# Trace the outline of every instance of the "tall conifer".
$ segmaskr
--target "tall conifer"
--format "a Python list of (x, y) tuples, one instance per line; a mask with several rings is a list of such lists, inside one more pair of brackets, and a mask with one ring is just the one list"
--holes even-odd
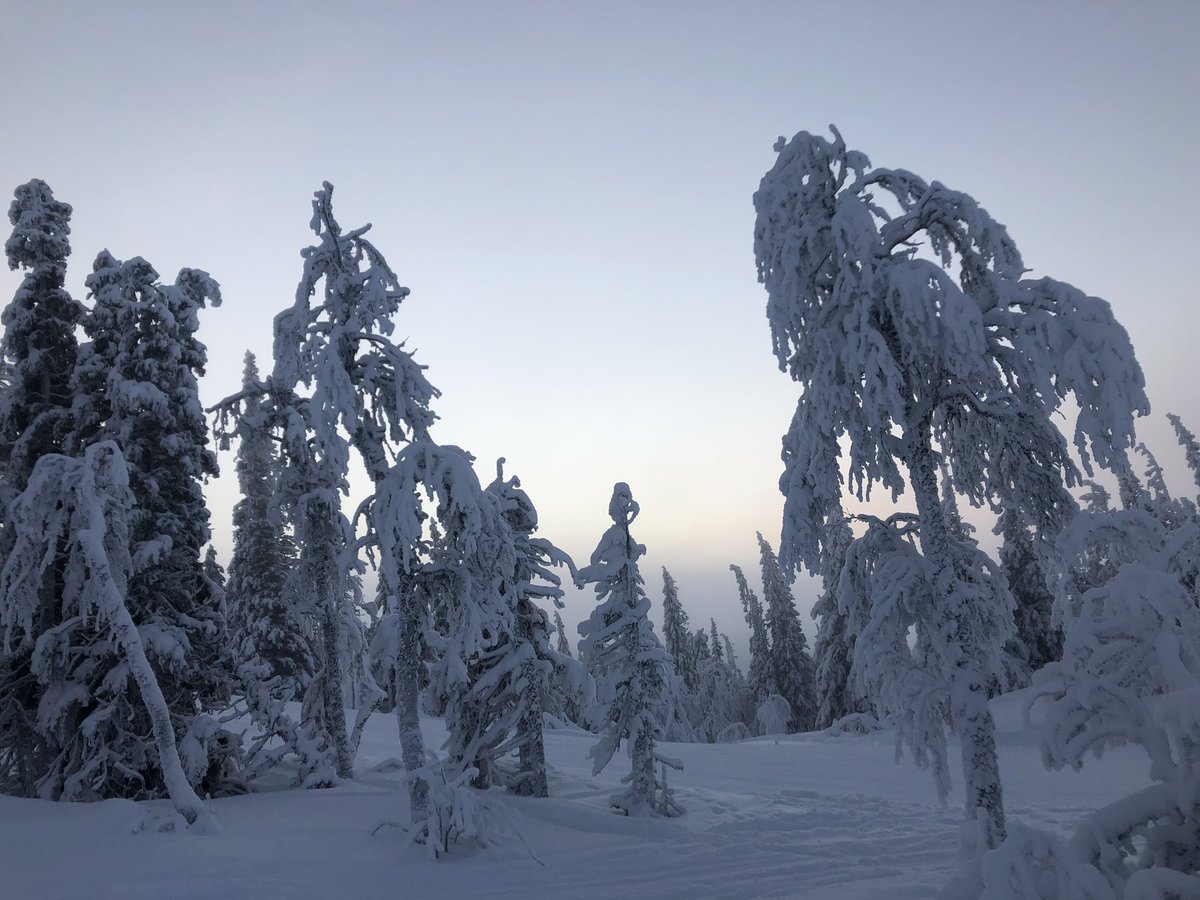
[(789, 732), (810, 731), (815, 725), (817, 706), (813, 663), (792, 594), (775, 554), (770, 546), (759, 533), (764, 602), (766, 609), (766, 623), (770, 636), (770, 653), (772, 674), (780, 694), (791, 706), (792, 716), (789, 722)]
[[(64, 289), (69, 243), (71, 206), (55, 199), (47, 183), (36, 179), (16, 188), (8, 217), (14, 229), (4, 245), (9, 269), (25, 271), (19, 289), (0, 317), (4, 329), (0, 342), (0, 356), (6, 375), (0, 394), (0, 565), (11, 554), (15, 532), (7, 512), (10, 502), (24, 490), (33, 467), (43, 455), (61, 452), (71, 427), (71, 380), (79, 352), (75, 332), (84, 308)], [(56, 600), (61, 594), (59, 566), (51, 566), (42, 575), (40, 610), (35, 632), (19, 645), (0, 649), (0, 791), (31, 796), (59, 748), (37, 724), (38, 708), (44, 690), (30, 669), (35, 639), (62, 620)]]

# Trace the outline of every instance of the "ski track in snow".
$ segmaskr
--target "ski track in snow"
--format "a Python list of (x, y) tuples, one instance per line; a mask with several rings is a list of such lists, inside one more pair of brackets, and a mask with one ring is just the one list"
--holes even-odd
[[(962, 803), (956, 795), (945, 808), (936, 801), (931, 777), (906, 758), (896, 764), (892, 735), (804, 735), (723, 745), (669, 745), (687, 768), (668, 777), (687, 813), (678, 819), (629, 819), (609, 813), (606, 802), (629, 765), (623, 752), (598, 777), (591, 774), (587, 752), (595, 737), (573, 730), (546, 732), (552, 797), (548, 800), (492, 795), (514, 812), (521, 833), (498, 851), (461, 850), (435, 863), (391, 827), (370, 833), (382, 820), (405, 821), (407, 805), (400, 772), (386, 762), (398, 753), (394, 720), (380, 714), (369, 722), (357, 762), (358, 780), (324, 791), (286, 790), (288, 772), (274, 773), (259, 793), (213, 801), (222, 831), (209, 835), (158, 833), (153, 827), (170, 810), (166, 802), (63, 804), (0, 797), (0, 897), (11, 898), (120, 900), (356, 897), (600, 898), (797, 897), (818, 900), (929, 900), (955, 869)], [(1013, 723), (1016, 700), (1001, 699), (997, 714), (1009, 817), (1066, 834), (1092, 809), (1147, 784), (1145, 765), (1137, 751), (1110, 754), (1079, 772), (1047, 773), (1042, 769), (1035, 740)], [(428, 745), (437, 747), (445, 734), (439, 721), (427, 720)]]

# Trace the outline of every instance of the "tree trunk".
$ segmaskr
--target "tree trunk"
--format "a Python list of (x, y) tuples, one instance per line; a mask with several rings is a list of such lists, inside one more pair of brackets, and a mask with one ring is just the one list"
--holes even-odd
[(424, 823), (427, 817), (428, 795), (428, 783), (416, 774), (425, 764), (425, 754), (419, 718), (420, 673), (422, 664), (420, 641), (421, 616), (416, 597), (399, 596), (401, 621), (400, 648), (395, 668), (396, 711), (403, 763), (409, 775), (410, 820), (415, 826)]
[[(630, 794), (631, 801), (628, 812), (630, 816), (650, 815), (652, 811), (656, 782), (654, 768), (655, 760), (654, 756), (655, 744), (654, 737), (647, 725), (645, 716), (642, 712), (647, 700), (642, 692), (649, 681), (646, 677), (649, 673), (643, 673), (630, 688), (639, 692), (635, 702), (637, 706), (637, 714), (631, 718), (639, 723), (636, 735), (632, 738), (631, 759)], [(648, 664), (639, 664), (643, 669), (648, 668)]]
[(543, 705), (541, 679), (536, 658), (525, 662), (522, 666), (521, 677), (526, 685), (524, 693), (524, 710), (517, 726), (520, 737), (519, 754), (519, 763), (521, 779), (518, 784), (517, 794), (544, 798), (549, 797), (543, 733)]
[(967, 817), (979, 823), (983, 847), (994, 848), (1006, 837), (1005, 817), (995, 739), (995, 726), (987, 700), (986, 680), (980, 668), (975, 636), (955, 594), (956, 577), (951, 560), (949, 533), (940, 501), (928, 418), (917, 426), (916, 434), (907, 436), (906, 460), (920, 518), (920, 542), (932, 575), (932, 588), (938, 613), (945, 623), (944, 632), (953, 635), (949, 642), (952, 663), (950, 701), (951, 727), (960, 740)]
[(348, 779), (353, 777), (353, 762), (346, 722), (340, 661), (341, 631), (340, 602), (340, 579), (335, 578), (338, 535), (332, 521), (334, 510), (327, 504), (311, 499), (306, 514), (308, 518), (307, 550), (315, 555), (309, 562), (311, 577), (320, 605), (324, 663), (321, 678), (321, 707), (324, 713), (326, 732), (334, 749), (336, 770), (339, 777)]
[(339, 777), (349, 779), (353, 777), (353, 758), (346, 724), (342, 677), (339, 654), (341, 623), (337, 608), (339, 601), (329, 585), (325, 585), (325, 598), (322, 624), (325, 665), (322, 677), (322, 685), (326, 726), (336, 754), (336, 769)]
[[(385, 580), (385, 591), (396, 598), (401, 618), (400, 652), (395, 664), (395, 705), (403, 762), (409, 777), (410, 820), (414, 825), (426, 822), (429, 785), (417, 772), (425, 766), (425, 752), (420, 723), (420, 678), (423, 661), (421, 604), (425, 601), (415, 590), (402, 590), (400, 585), (391, 583), (395, 576), (404, 571), (399, 559), (383, 560), (379, 576)], [(370, 430), (365, 418), (361, 418), (351, 438), (373, 483), (378, 485), (387, 477), (389, 469), (381, 437)]]

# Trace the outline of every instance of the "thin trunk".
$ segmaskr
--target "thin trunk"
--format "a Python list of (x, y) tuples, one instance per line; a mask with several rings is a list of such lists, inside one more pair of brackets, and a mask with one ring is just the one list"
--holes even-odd
[(925, 418), (908, 439), (907, 463), (920, 519), (920, 539), (923, 551), (932, 573), (932, 587), (939, 614), (947, 620), (945, 631), (953, 636), (950, 645), (953, 666), (950, 702), (951, 727), (959, 738), (966, 796), (965, 805), (967, 817), (979, 822), (983, 847), (994, 848), (1006, 837), (1005, 816), (995, 739), (995, 726), (987, 700), (986, 680), (978, 662), (979, 656), (975, 635), (971, 632), (969, 618), (954, 595), (956, 576), (952, 566), (947, 525), (938, 493), (936, 467), (932, 450), (929, 421)]
[[(652, 810), (656, 783), (654, 769), (654, 758), (655, 740), (644, 715), (639, 715), (643, 710), (639, 708), (631, 718), (640, 721), (638, 732), (632, 742), (631, 779), (630, 785), (631, 801), (630, 815), (649, 815)], [(635, 704), (640, 708), (646, 706), (645, 688), (650, 682), (647, 670), (654, 664), (644, 663), (639, 666), (644, 670), (629, 687), (636, 692)]]
[(336, 766), (339, 777), (349, 779), (353, 777), (353, 758), (346, 724), (342, 677), (339, 654), (341, 622), (337, 607), (338, 598), (329, 591), (329, 586), (325, 586), (326, 594), (322, 624), (325, 665), (322, 677), (323, 703), (327, 728), (336, 753)]
[(523, 795), (545, 798), (549, 796), (543, 733), (543, 707), (541, 679), (536, 660), (530, 660), (523, 664), (521, 677), (525, 684), (523, 711), (517, 727), (522, 740), (519, 746), (519, 763), (521, 776), (517, 792)]
[[(419, 591), (401, 589), (400, 585), (390, 583), (394, 574), (404, 571), (399, 559), (394, 559), (381, 565), (381, 576), (385, 581), (385, 590), (396, 598), (401, 617), (400, 657), (395, 664), (395, 705), (403, 762), (410, 779), (409, 788), (411, 823), (422, 824), (427, 815), (429, 785), (417, 773), (425, 766), (425, 751), (419, 718), (420, 700), (420, 679), (423, 662), (421, 607), (425, 601)], [(369, 476), (376, 485), (386, 479), (389, 469), (379, 436), (372, 433), (362, 420), (352, 435), (352, 443), (360, 455)]]
[(348, 779), (353, 777), (353, 760), (346, 724), (340, 656), (341, 637), (340, 594), (340, 579), (333, 578), (336, 565), (334, 549), (337, 536), (331, 520), (334, 511), (326, 504), (309, 501), (316, 505), (308, 510), (309, 538), (314, 545), (311, 549), (316, 558), (310, 561), (313, 585), (320, 603), (324, 663), (321, 675), (321, 707), (324, 711), (325, 727), (335, 753), (336, 770), (339, 777)]
[(415, 774), (425, 766), (425, 754), (419, 718), (420, 673), (422, 664), (420, 642), (421, 618), (416, 596), (400, 596), (401, 633), (399, 657), (396, 661), (395, 674), (396, 711), (403, 763), (410, 777), (409, 791), (411, 822), (416, 825), (424, 823), (427, 817), (428, 795), (428, 782)]

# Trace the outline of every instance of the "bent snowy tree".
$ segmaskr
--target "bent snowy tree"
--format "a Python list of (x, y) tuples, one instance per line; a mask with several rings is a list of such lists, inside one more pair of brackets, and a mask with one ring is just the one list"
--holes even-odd
[[(189, 825), (207, 822), (208, 812), (190, 784), (180, 760), (169, 706), (147, 655), (143, 638), (127, 607), (124, 596), (135, 568), (129, 552), (129, 513), (133, 503), (127, 466), (116, 443), (105, 441), (89, 446), (78, 459), (56, 454), (43, 455), (30, 475), (27, 488), (11, 505), (13, 548), (0, 575), (0, 631), (5, 651), (20, 643), (32, 647), (33, 672), (44, 687), (79, 700), (89, 687), (74, 674), (103, 663), (109, 646), (121, 657), (121, 664), (108, 673), (103, 687), (86, 698), (94, 707), (88, 718), (94, 720), (105, 718), (104, 695), (126, 677), (134, 681), (149, 717), (158, 767), (173, 805)], [(44, 574), (60, 547), (64, 550), (60, 606), (62, 625), (39, 635), (36, 630)], [(43, 709), (42, 723), (52, 730), (70, 715), (61, 702), (54, 711)], [(104, 748), (93, 749), (94, 768), (105, 769)], [(128, 765), (127, 759), (112, 759), (111, 765)]]
[[(832, 141), (804, 132), (777, 143), (778, 158), (756, 192), (755, 254), (778, 364), (802, 387), (797, 409), (784, 441), (781, 489), (786, 497), (781, 555), (784, 566), (821, 572), (827, 521), (841, 511), (843, 480), (860, 499), (879, 484), (897, 497), (910, 485), (920, 518), (920, 544), (930, 569), (943, 658), (952, 661), (949, 721), (961, 739), (968, 815), (979, 820), (984, 843), (992, 847), (1004, 837), (1004, 810), (980, 650), (971, 598), (983, 596), (964, 587), (937, 477), (939, 461), (948, 467), (948, 487), (975, 505), (1011, 506), (1037, 534), (1056, 534), (1074, 507), (1067, 490), (1080, 476), (1052, 419), (1069, 396), (1079, 408), (1073, 442), (1085, 469), (1097, 464), (1125, 471), (1135, 415), (1148, 411), (1143, 379), (1127, 335), (1106, 302), (1050, 278), (1031, 279), (1008, 232), (970, 197), (902, 170), (872, 169), (865, 154), (849, 150), (835, 129)], [(843, 439), (849, 450), (845, 473), (838, 471)]]

